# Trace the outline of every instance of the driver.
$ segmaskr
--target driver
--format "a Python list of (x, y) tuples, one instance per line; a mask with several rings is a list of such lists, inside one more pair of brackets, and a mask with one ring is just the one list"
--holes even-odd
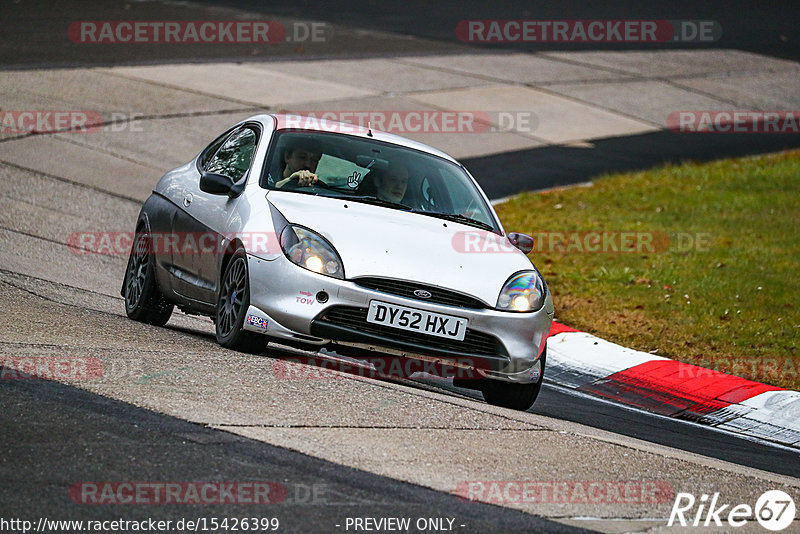
[(293, 180), (295, 180), (299, 186), (305, 187), (314, 185), (320, 179), (315, 172), (322, 154), (321, 146), (318, 142), (312, 139), (301, 139), (289, 141), (283, 155), (283, 163), (284, 167), (282, 173), (283, 178), (274, 184), (276, 188), (281, 188)]

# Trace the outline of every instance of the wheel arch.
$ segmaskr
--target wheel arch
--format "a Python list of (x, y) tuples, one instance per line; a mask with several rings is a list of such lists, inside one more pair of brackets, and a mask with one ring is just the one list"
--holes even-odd
[[(146, 212), (143, 209), (140, 213), (135, 226), (135, 230), (131, 240), (131, 248), (128, 255), (132, 254), (136, 241), (136, 235), (144, 229), (147, 233), (151, 233), (151, 228), (149, 218)], [(126, 278), (124, 275), (120, 291), (120, 295), (125, 297), (125, 292)], [(127, 267), (126, 269), (126, 275), (127, 273)]]
[(217, 286), (216, 297), (218, 300), (222, 285), (222, 278), (224, 275), (226, 269), (235, 252), (239, 248), (243, 248), (247, 252), (241, 240), (237, 237), (228, 242), (221, 256), (221, 259), (217, 275)]

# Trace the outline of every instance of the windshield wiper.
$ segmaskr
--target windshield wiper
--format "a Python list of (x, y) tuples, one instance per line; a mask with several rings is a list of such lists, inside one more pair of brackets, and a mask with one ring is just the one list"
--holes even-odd
[(383, 206), (411, 212), (412, 208), (403, 204), (381, 199), (375, 196), (363, 195), (342, 195), (333, 197), (334, 198), (345, 200), (353, 200), (371, 204)]
[(455, 214), (414, 210), (414, 213), (417, 213), (434, 217), (453, 221), (490, 231), (496, 230), (493, 226), (478, 220), (459, 214)]

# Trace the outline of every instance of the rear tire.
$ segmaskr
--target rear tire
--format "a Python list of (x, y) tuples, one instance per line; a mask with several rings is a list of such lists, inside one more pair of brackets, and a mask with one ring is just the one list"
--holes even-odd
[(168, 322), (173, 310), (173, 304), (165, 299), (159, 288), (155, 276), (155, 256), (152, 251), (152, 240), (147, 232), (137, 232), (130, 255), (123, 285), (123, 295), (125, 299), (125, 308), (127, 316), (131, 319), (153, 325), (162, 326)]
[(262, 352), (266, 348), (267, 341), (265, 337), (257, 333), (245, 331), (243, 327), (245, 317), (250, 304), (249, 275), (246, 251), (240, 247), (235, 252), (226, 267), (223, 275), (216, 310), (216, 339), (221, 346), (237, 351), (255, 354)]
[(518, 410), (526, 411), (532, 407), (536, 400), (540, 391), (544, 375), (546, 359), (546, 346), (540, 357), (541, 365), (541, 371), (540, 376), (537, 382), (528, 384), (522, 384), (490, 379), (483, 381), (480, 388), (484, 398), (487, 403), (493, 405)]

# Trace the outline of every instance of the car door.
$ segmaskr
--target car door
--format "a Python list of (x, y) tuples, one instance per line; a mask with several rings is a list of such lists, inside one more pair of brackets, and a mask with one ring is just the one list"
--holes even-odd
[(232, 184), (246, 179), (259, 138), (259, 128), (255, 125), (246, 124), (231, 132), (213, 153), (201, 155), (196, 180), (189, 181), (184, 185), (183, 198), (173, 222), (173, 232), (178, 235), (182, 245), (177, 253), (176, 264), (179, 265), (181, 282), (179, 292), (190, 299), (211, 305), (215, 304), (218, 279), (218, 257), (222, 252), (219, 246), (225, 233), (231, 231), (230, 221), (239, 197), (207, 193), (201, 190), (199, 185), (201, 172), (210, 172), (228, 177)]

